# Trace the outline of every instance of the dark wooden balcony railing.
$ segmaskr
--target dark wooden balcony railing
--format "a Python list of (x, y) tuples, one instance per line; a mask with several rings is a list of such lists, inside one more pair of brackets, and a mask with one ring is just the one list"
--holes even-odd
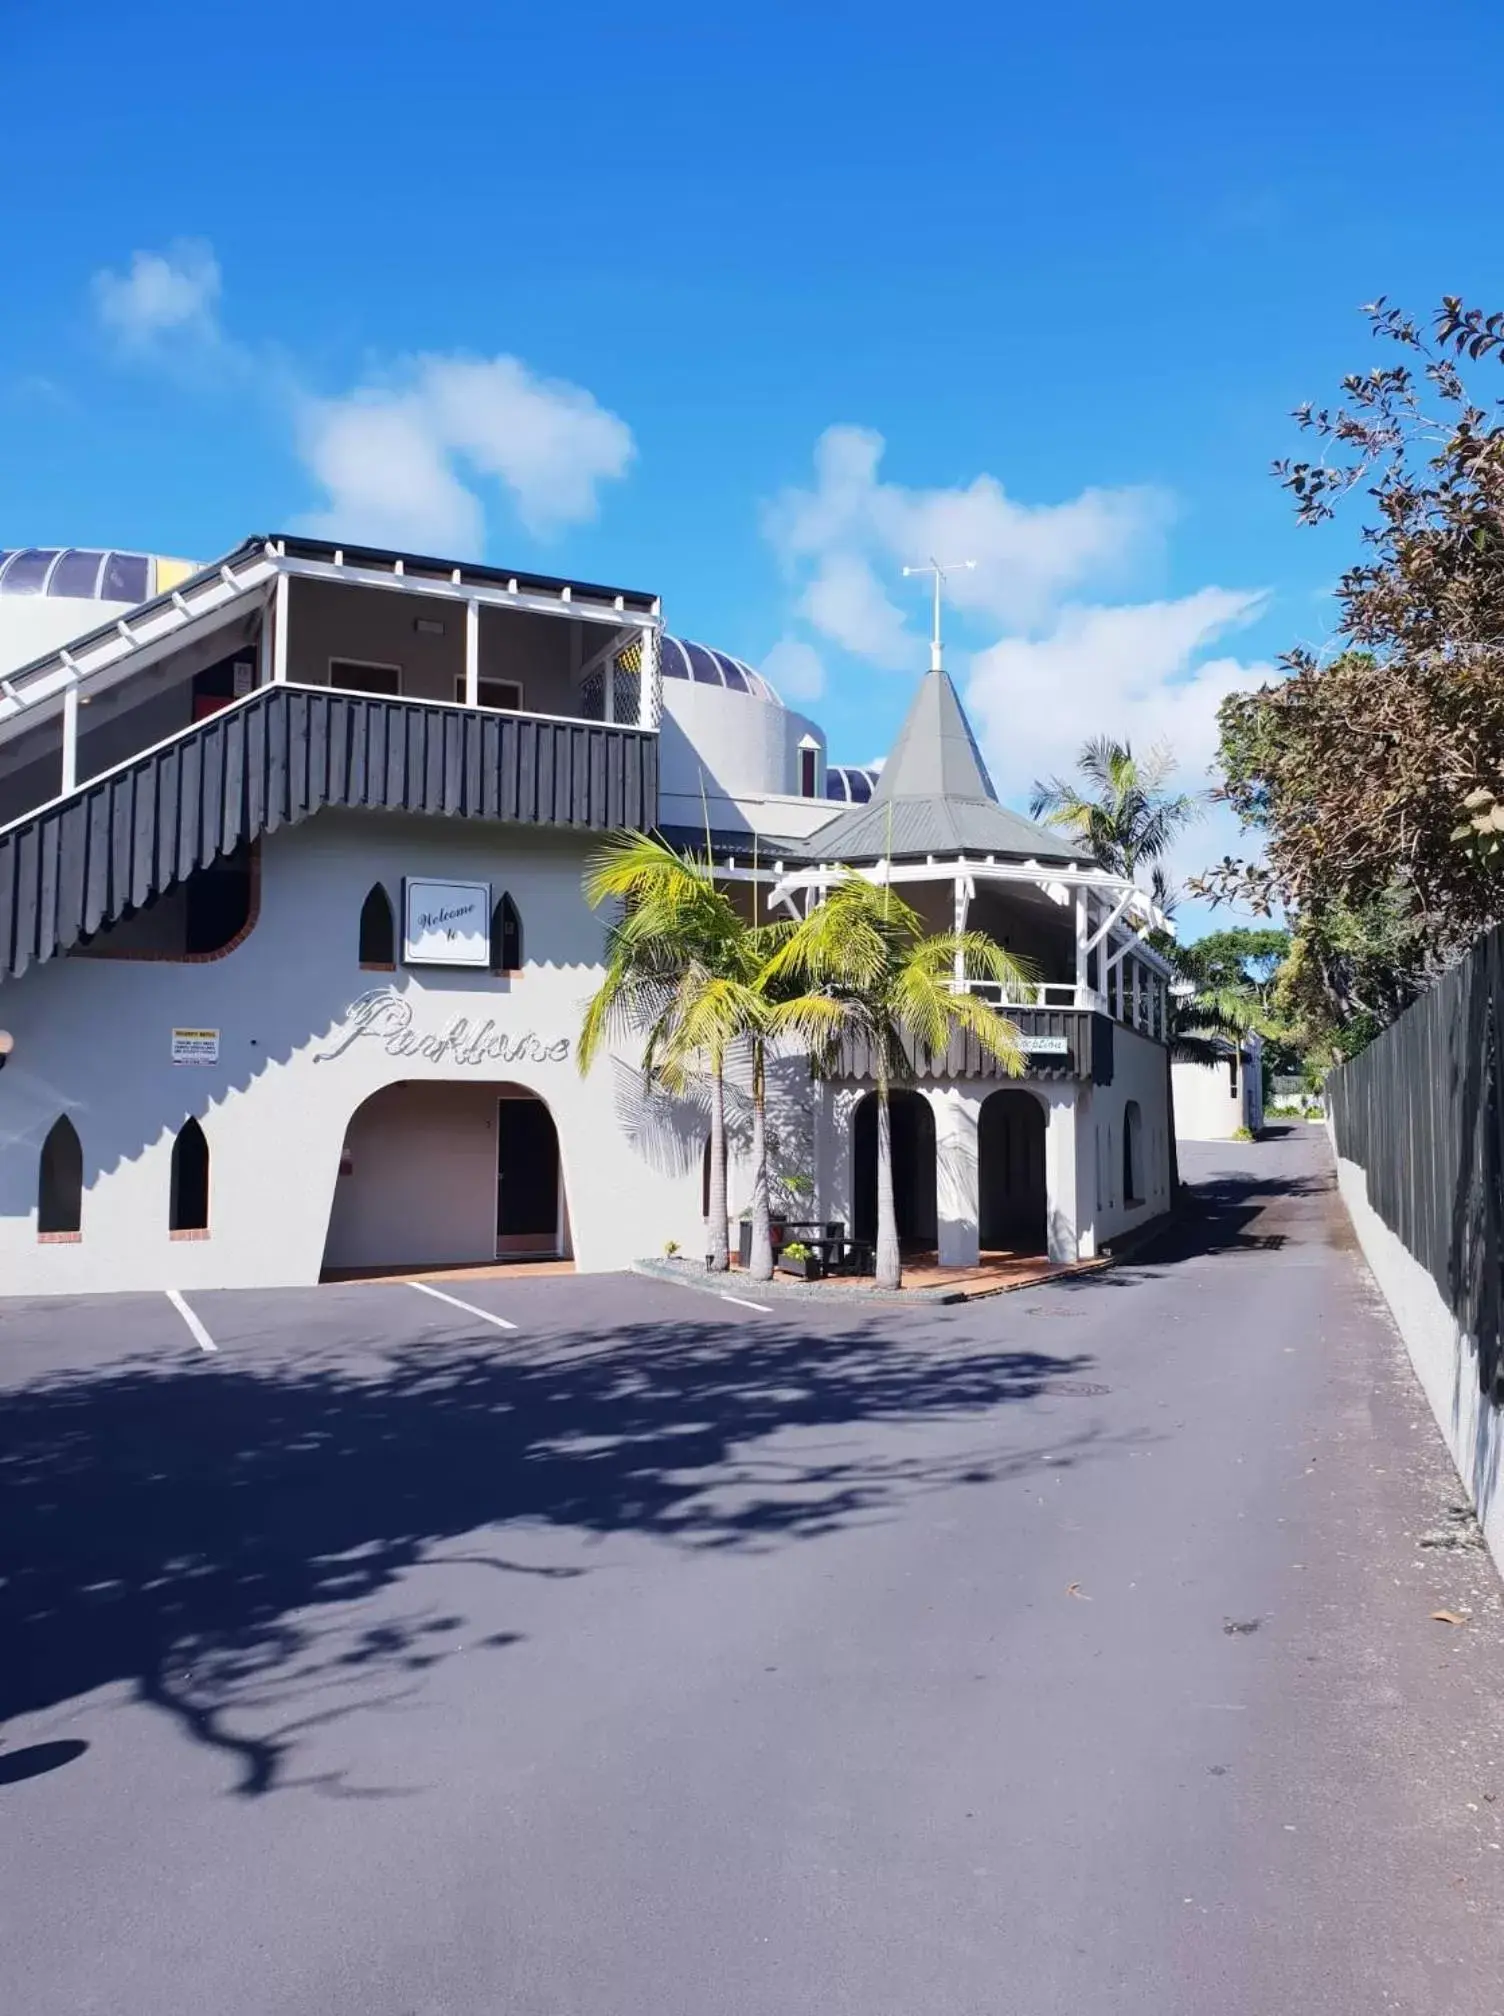
[(294, 686), (270, 685), (10, 826), (0, 837), (0, 979), (58, 954), (234, 848), (328, 807), (364, 808), (597, 831), (651, 826), (657, 817), (658, 737), (635, 728), (476, 710)]

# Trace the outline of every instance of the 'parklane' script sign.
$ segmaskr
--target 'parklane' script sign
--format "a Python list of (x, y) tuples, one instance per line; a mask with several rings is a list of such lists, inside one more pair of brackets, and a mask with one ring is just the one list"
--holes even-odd
[(409, 876), (405, 882), (405, 922), (403, 959), (406, 964), (426, 964), (486, 968), (490, 962), (490, 889), (487, 883), (455, 882)]
[(1024, 1034), (1019, 1037), (1019, 1048), (1025, 1056), (1064, 1056), (1069, 1054), (1069, 1041), (1065, 1035), (1046, 1035)]
[(530, 1031), (514, 1036), (498, 1030), (494, 1021), (454, 1016), (439, 1030), (426, 1033), (413, 1027), (413, 1004), (390, 986), (360, 996), (346, 1009), (345, 1026), (326, 1049), (315, 1055), (313, 1062), (331, 1061), (345, 1053), (362, 1037), (378, 1041), (390, 1056), (473, 1067), (496, 1063), (559, 1063), (569, 1057), (571, 1038), (543, 1038)]

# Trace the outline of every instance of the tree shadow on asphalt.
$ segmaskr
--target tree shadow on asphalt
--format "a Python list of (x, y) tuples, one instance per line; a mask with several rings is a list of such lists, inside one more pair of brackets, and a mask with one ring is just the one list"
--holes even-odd
[[(0, 1719), (61, 1706), (97, 1688), (120, 1684), (238, 1765), (237, 1792), (255, 1795), (294, 1781), (362, 1797), (339, 1782), (292, 1780), (287, 1771), (300, 1735), (355, 1708), (404, 1701), (455, 1644), (466, 1618), (400, 1610), (411, 1590), (389, 1593), (376, 1614), (361, 1607), (426, 1561), (479, 1561), (503, 1574), (577, 1575), (586, 1571), (519, 1561), (539, 1527), (601, 1535), (631, 1531), (695, 1548), (755, 1549), (808, 1540), (892, 1511), (915, 1495), (1099, 1454), (1112, 1439), (1083, 1433), (1047, 1449), (1000, 1452), (990, 1422), (984, 1449), (915, 1454), (894, 1436), (841, 1436), (845, 1427), (968, 1418), (1041, 1393), (1091, 1360), (1037, 1352), (939, 1350), (921, 1334), (859, 1329), (816, 1339), (776, 1321), (745, 1328), (692, 1319), (533, 1342), (485, 1337), (401, 1349), (126, 1362), (7, 1390), (0, 1411)], [(500, 1649), (519, 1635), (501, 1630), (482, 1642)]]

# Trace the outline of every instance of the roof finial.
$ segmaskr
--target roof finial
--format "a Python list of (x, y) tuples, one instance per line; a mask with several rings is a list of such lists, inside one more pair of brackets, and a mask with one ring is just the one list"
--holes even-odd
[(977, 563), (970, 559), (941, 564), (932, 555), (927, 565), (905, 565), (902, 571), (905, 577), (928, 575), (933, 576), (933, 624), (931, 646), (931, 671), (942, 670), (941, 611), (942, 587), (945, 576), (950, 572), (962, 569), (973, 570)]

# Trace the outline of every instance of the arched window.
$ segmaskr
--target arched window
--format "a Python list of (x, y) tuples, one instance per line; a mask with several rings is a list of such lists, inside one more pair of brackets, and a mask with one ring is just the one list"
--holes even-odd
[(190, 1117), (179, 1132), (173, 1146), (171, 1165), (169, 1226), (172, 1233), (204, 1232), (209, 1226), (209, 1150), (207, 1141), (197, 1118)]
[(359, 964), (364, 968), (393, 970), (395, 966), (395, 922), (392, 904), (384, 886), (378, 882), (369, 891), (361, 910), (359, 924)]
[(1144, 1202), (1141, 1133), (1142, 1129), (1141, 1112), (1138, 1102), (1130, 1100), (1125, 1107), (1122, 1149), (1123, 1153), (1123, 1201), (1125, 1206)]
[(81, 1227), (82, 1186), (82, 1155), (80, 1139), (70, 1119), (65, 1114), (55, 1122), (44, 1140), (39, 1161), (38, 1206), (38, 1233), (44, 1235), (77, 1235)]
[(493, 911), (491, 923), (491, 970), (498, 974), (520, 972), (523, 961), (522, 928), (519, 913), (509, 894), (503, 893)]

